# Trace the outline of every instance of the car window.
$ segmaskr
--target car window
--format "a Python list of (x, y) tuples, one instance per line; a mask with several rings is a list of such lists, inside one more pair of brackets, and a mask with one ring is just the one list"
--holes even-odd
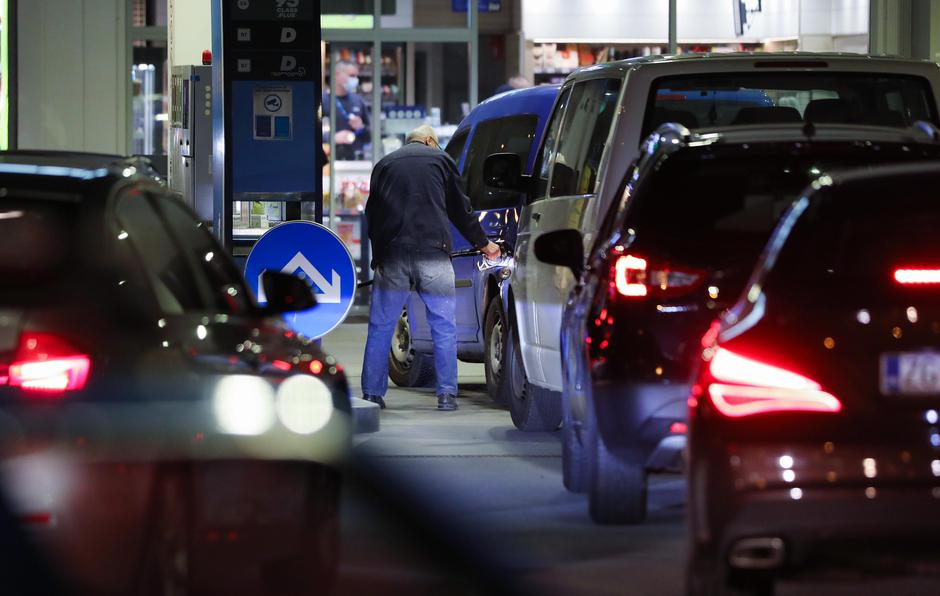
[(929, 82), (919, 77), (877, 74), (837, 73), (823, 70), (814, 72), (761, 74), (737, 73), (664, 77), (655, 82), (645, 120), (643, 138), (663, 123), (675, 122), (692, 129), (724, 126), (813, 122), (819, 124), (859, 124), (905, 128), (922, 119), (939, 124)]
[(469, 129), (459, 133), (448, 142), (445, 152), (453, 159), (455, 163), (459, 166), (461, 156), (467, 141)]
[(551, 120), (547, 128), (539, 160), (539, 176), (537, 190), (533, 197), (538, 198), (546, 197), (550, 172), (550, 167), (562, 122), (572, 89), (569, 87), (562, 90), (552, 115)]
[(170, 196), (160, 196), (157, 201), (171, 231), (194, 264), (198, 275), (202, 277), (209, 292), (209, 309), (231, 314), (244, 314), (252, 309), (248, 292), (245, 288), (240, 274), (202, 223), (194, 217), (190, 213), (177, 198)]
[(535, 136), (538, 119), (535, 115), (520, 115), (488, 120), (477, 125), (468, 150), (463, 173), (463, 177), (473, 209), (478, 211), (482, 210), (516, 206), (520, 193), (498, 189), (486, 186), (483, 176), (483, 167), (486, 157), (494, 153), (514, 153), (520, 156), (523, 164), (527, 163), (533, 140)]
[(146, 195), (128, 193), (118, 199), (115, 214), (122, 229), (118, 238), (132, 244), (149, 278), (161, 310), (170, 314), (204, 310), (203, 302), (192, 270), (188, 264), (187, 259), (172, 238)]
[(936, 269), (940, 264), (940, 246), (936, 241), (936, 232), (940, 224), (940, 211), (937, 207), (938, 192), (933, 182), (935, 176), (867, 180), (826, 190), (801, 216), (789, 234), (770, 279), (770, 284), (777, 288), (826, 288), (828, 293), (842, 298), (869, 299), (898, 289), (892, 278), (897, 269)]
[(570, 109), (566, 112), (559, 137), (558, 145), (552, 165), (549, 196), (587, 195), (594, 192), (600, 163), (616, 109), (620, 87), (620, 79), (596, 79), (575, 85), (570, 102)]
[(810, 151), (784, 153), (771, 145), (749, 148), (746, 152), (734, 147), (682, 150), (660, 162), (647, 178), (641, 181), (633, 195), (622, 227), (636, 230), (636, 240), (631, 247), (663, 262), (705, 270), (724, 270), (722, 292), (736, 294), (746, 280), (780, 216), (816, 177), (862, 166), (876, 154), (879, 162), (887, 163), (918, 158), (916, 154), (896, 145), (879, 145), (877, 149), (867, 151), (857, 145), (818, 144)]

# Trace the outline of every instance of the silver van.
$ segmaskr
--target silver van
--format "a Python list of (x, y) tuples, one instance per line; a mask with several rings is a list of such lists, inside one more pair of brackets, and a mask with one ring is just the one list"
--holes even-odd
[(539, 262), (532, 253), (532, 241), (546, 232), (569, 228), (580, 230), (588, 255), (600, 220), (626, 187), (626, 178), (645, 138), (664, 122), (676, 122), (691, 130), (733, 126), (750, 126), (788, 122), (890, 126), (904, 129), (921, 120), (939, 125), (935, 99), (940, 93), (940, 66), (932, 62), (849, 54), (783, 53), (777, 54), (742, 53), (644, 57), (588, 67), (569, 75), (559, 93), (531, 176), (523, 176), (518, 157), (497, 153), (488, 158), (483, 174), (488, 186), (525, 188), (532, 200), (521, 210), (514, 268), (510, 278), (507, 320), (510, 327), (506, 352), (507, 380), (498, 399), (509, 403), (514, 424), (521, 430), (554, 430), (562, 423), (560, 333), (562, 310), (575, 280), (568, 269)]

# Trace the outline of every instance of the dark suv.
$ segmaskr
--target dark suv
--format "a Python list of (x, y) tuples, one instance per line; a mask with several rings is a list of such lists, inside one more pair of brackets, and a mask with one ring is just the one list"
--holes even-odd
[(690, 401), (689, 483), (691, 523), (690, 595), (772, 593), (775, 579), (838, 569), (904, 575), (934, 569), (940, 550), (940, 414), (940, 244), (936, 243), (940, 219), (940, 162), (891, 166), (819, 179), (783, 216), (740, 300), (712, 329), (696, 349), (701, 365)]
[(564, 387), (564, 479), (568, 489), (589, 491), (592, 518), (599, 523), (632, 523), (645, 518), (648, 472), (679, 469), (686, 435), (686, 404), (694, 361), (701, 348), (700, 341), (711, 322), (737, 300), (778, 218), (808, 184), (826, 172), (871, 164), (938, 158), (940, 150), (932, 124), (920, 130), (838, 125), (784, 124), (701, 130), (693, 134), (677, 124), (666, 124), (648, 139), (641, 159), (625, 181), (621, 199), (605, 218), (586, 268), (582, 264), (581, 234), (570, 229), (544, 235), (535, 243), (536, 256), (547, 262), (572, 267), (579, 281), (565, 308), (561, 338)]

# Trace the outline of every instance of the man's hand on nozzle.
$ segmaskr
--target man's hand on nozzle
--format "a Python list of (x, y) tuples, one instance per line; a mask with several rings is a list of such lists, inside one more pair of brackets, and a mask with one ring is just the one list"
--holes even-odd
[(502, 252), (499, 246), (493, 242), (489, 242), (481, 251), (485, 257), (491, 260), (495, 260), (501, 257)]

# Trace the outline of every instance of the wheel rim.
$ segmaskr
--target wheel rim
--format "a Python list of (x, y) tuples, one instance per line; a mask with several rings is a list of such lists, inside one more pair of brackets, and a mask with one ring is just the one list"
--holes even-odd
[(405, 369), (410, 367), (414, 358), (414, 352), (410, 336), (410, 326), (407, 314), (405, 310), (397, 323), (392, 342), (391, 351), (393, 358), (400, 368)]
[(503, 328), (503, 322), (501, 316), (498, 316), (490, 334), (489, 345), (490, 351), (489, 364), (491, 373), (494, 379), (498, 379), (501, 373), (504, 357)]

